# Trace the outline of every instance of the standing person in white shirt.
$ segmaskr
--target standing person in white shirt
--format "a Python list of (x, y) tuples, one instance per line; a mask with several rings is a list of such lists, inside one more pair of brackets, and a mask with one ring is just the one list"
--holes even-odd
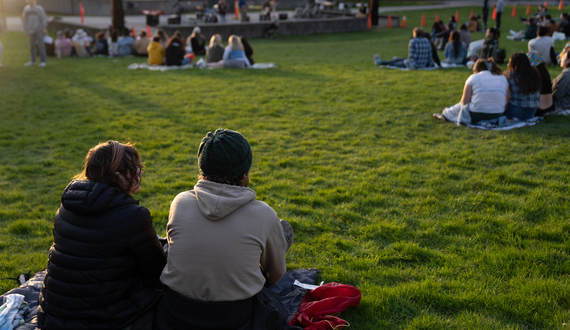
[(548, 28), (541, 25), (538, 29), (536, 38), (532, 39), (528, 42), (528, 51), (538, 51), (542, 57), (546, 65), (548, 65), (552, 63), (556, 63), (556, 55), (554, 52), (554, 41), (552, 37), (547, 36)]
[(36, 0), (25, 0), (29, 4), (23, 8), (22, 23), (25, 35), (29, 37), (30, 57), (30, 61), (25, 64), (25, 66), (31, 66), (36, 64), (36, 45), (39, 49), (40, 53), (40, 67), (46, 67), (46, 52), (44, 42), (44, 30), (47, 26), (47, 18), (43, 7), (37, 5)]

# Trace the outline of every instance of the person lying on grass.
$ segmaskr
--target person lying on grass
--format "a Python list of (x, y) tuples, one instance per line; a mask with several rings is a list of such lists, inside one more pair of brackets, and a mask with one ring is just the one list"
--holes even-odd
[(416, 27), (413, 31), (413, 37), (409, 43), (409, 55), (407, 59), (396, 58), (390, 61), (382, 61), (379, 55), (374, 55), (375, 64), (378, 65), (392, 66), (397, 67), (413, 69), (422, 69), (434, 66), (432, 58), (432, 50), (430, 41), (423, 37), (424, 31), (420, 28)]
[(498, 118), (502, 116), (509, 98), (507, 79), (503, 76), (501, 70), (491, 57), (487, 59), (478, 59), (473, 66), (473, 73), (467, 80), (465, 84), (463, 94), (460, 103), (444, 109), (442, 115), (434, 114), (434, 118), (442, 118), (454, 122), (466, 124), (473, 124), (483, 120), (488, 120)]
[(165, 295), (157, 310), (155, 327), (162, 330), (211, 329), (283, 329), (284, 324), (276, 310), (265, 303), (268, 298), (271, 304), (281, 303), (266, 295), (265, 287), (277, 283), (285, 272), (285, 255), (293, 240), (293, 232), (290, 223), (279, 219), (274, 210), (265, 203), (256, 199), (256, 193), (248, 187), (252, 160), (252, 152), (248, 142), (239, 132), (219, 128), (214, 133), (210, 132), (203, 138), (198, 150), (199, 179), (192, 190), (177, 194), (171, 205), (167, 227), (168, 253), (168, 262), (161, 275), (161, 281), (166, 287)]
[(157, 237), (149, 211), (130, 195), (141, 191), (141, 177), (144, 168), (138, 152), (131, 143), (124, 144), (114, 141), (109, 141), (93, 147), (87, 155), (83, 171), (64, 189), (61, 199), (61, 205), (55, 216), (53, 229), (54, 243), (50, 249), (45, 278), (40, 293), (37, 314), (39, 327), (44, 330), (121, 329), (151, 329), (155, 305), (161, 298), (159, 276), (166, 263), (166, 255)]

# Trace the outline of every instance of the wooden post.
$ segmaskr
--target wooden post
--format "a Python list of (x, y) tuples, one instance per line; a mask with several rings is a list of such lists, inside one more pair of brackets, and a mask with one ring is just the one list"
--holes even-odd
[(119, 34), (119, 35), (123, 35), (124, 29), (125, 31), (124, 19), (124, 15), (123, 4), (122, 0), (112, 0), (111, 3), (111, 7), (112, 29), (117, 30)]

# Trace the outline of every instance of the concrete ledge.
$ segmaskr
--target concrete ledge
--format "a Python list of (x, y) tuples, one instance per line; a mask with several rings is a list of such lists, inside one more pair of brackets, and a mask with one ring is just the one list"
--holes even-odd
[[(337, 18), (313, 19), (292, 19), (279, 21), (279, 35), (306, 35), (318, 33), (335, 33), (367, 30), (367, 18), (342, 17)], [(252, 23), (243, 22), (232, 24), (220, 24), (212, 23), (208, 24), (200, 23), (199, 25), (204, 36), (208, 39), (215, 34), (221, 34), (224, 39), (233, 34), (249, 38), (263, 37), (264, 28), (270, 23), (268, 22)], [(177, 29), (184, 36), (190, 35), (195, 25), (162, 25), (161, 27), (171, 36)], [(380, 15), (379, 24), (378, 28), (387, 26), (387, 16)], [(395, 27), (399, 26), (399, 16), (392, 16), (392, 25)]]

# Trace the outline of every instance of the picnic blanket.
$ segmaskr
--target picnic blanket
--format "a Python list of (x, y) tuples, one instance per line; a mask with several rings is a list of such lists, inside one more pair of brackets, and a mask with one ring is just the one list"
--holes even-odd
[[(311, 269), (299, 269), (287, 272), (278, 283), (268, 289), (278, 295), (289, 316), (286, 320), (290, 321), (298, 311), (301, 305), (307, 289), (299, 285), (299, 283), (307, 285), (314, 285), (319, 274), (319, 270), (313, 268)], [(2, 295), (2, 302), (10, 295), (18, 294), (24, 297), (23, 301), (27, 302), (30, 312), (26, 314), (24, 319), (25, 323), (15, 329), (20, 330), (40, 330), (37, 326), (37, 310), (38, 300), (45, 275), (45, 269), (37, 273), (21, 286), (13, 289)]]
[[(190, 64), (179, 66), (155, 65), (150, 65), (147, 63), (133, 63), (127, 67), (127, 69), (134, 70), (140, 69), (144, 70), (159, 71), (180, 70), (191, 69), (195, 67), (195, 64)], [(247, 68), (249, 69), (268, 69), (277, 67), (272, 61), (268, 63), (257, 63)]]
[[(442, 62), (440, 67), (436, 64), (435, 63), (433, 67), (420, 68), (416, 70), (433, 70), (441, 68), (445, 69), (450, 68), (452, 68), (465, 67), (465, 65), (452, 64), (447, 64)], [(414, 69), (392, 66), (382, 65), (378, 65), (378, 67), (392, 69), (399, 69), (403, 71), (409, 71)]]

